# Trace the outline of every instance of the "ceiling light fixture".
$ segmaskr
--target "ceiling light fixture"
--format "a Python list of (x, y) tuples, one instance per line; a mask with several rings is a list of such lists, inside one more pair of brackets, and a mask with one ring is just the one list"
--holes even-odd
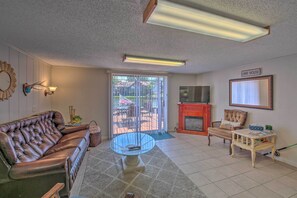
[(269, 34), (270, 32), (269, 27), (265, 28), (256, 26), (242, 22), (220, 16), (196, 9), (188, 7), (164, 0), (150, 0), (145, 10), (143, 15), (143, 19), (144, 23), (147, 23), (186, 31), (212, 36), (232, 40), (242, 42), (246, 42)]
[(153, 58), (143, 57), (135, 56), (125, 55), (123, 59), (123, 62), (130, 63), (147, 64), (152, 65), (169, 66), (176, 66), (176, 67), (180, 66), (184, 66), (186, 63), (185, 61), (171, 60), (165, 59)]

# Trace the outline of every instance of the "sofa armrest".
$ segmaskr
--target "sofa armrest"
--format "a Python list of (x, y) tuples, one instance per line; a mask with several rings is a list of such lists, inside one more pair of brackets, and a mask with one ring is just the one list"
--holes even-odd
[(38, 160), (31, 162), (25, 162), (13, 165), (9, 173), (10, 178), (18, 180), (19, 179), (25, 179), (29, 178), (42, 176), (47, 175), (62, 173), (64, 173), (68, 174), (68, 162), (69, 158), (65, 159), (66, 158), (56, 158), (52, 159), (44, 159)]
[(41, 197), (42, 198), (51, 198), (60, 197), (59, 195), (59, 191), (60, 191), (64, 188), (65, 184), (63, 183), (57, 183), (56, 185), (51, 188), (48, 192)]
[(213, 121), (211, 124), (212, 127), (214, 127), (218, 128), (220, 126), (221, 122), (222, 121)]
[(84, 125), (69, 127), (67, 127), (60, 132), (63, 134), (67, 134), (83, 130), (85, 130), (89, 129), (89, 124), (82, 124)]

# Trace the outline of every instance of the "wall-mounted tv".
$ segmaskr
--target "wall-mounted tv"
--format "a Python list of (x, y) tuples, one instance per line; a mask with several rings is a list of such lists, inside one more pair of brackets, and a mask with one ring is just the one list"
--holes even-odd
[(180, 86), (179, 93), (180, 91), (180, 101), (181, 103), (185, 102), (192, 103), (209, 103), (210, 99), (210, 86)]

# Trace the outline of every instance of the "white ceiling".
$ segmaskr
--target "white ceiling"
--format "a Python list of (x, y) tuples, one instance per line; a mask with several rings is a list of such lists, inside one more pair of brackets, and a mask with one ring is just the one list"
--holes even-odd
[[(175, 72), (180, 73), (200, 73), (228, 67), (237, 66), (297, 53), (297, 0), (291, 0), (170, 0), (187, 5), (254, 24), (264, 26), (271, 25), (271, 35), (246, 43), (240, 43), (232, 41), (142, 23), (142, 14), (149, 0), (21, 0), (0, 0), (0, 40), (17, 47), (44, 60), (53, 65), (132, 69)], [(153, 66), (122, 63), (122, 58), (124, 54), (173, 59), (187, 60), (187, 66), (178, 68)]]

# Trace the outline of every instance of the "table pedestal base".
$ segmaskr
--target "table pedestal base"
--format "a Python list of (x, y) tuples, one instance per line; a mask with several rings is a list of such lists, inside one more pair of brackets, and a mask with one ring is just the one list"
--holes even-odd
[(128, 173), (136, 171), (144, 171), (145, 167), (145, 165), (141, 159), (140, 156), (136, 155), (134, 156), (122, 156), (122, 160), (120, 161), (122, 161), (123, 171), (124, 173)]

